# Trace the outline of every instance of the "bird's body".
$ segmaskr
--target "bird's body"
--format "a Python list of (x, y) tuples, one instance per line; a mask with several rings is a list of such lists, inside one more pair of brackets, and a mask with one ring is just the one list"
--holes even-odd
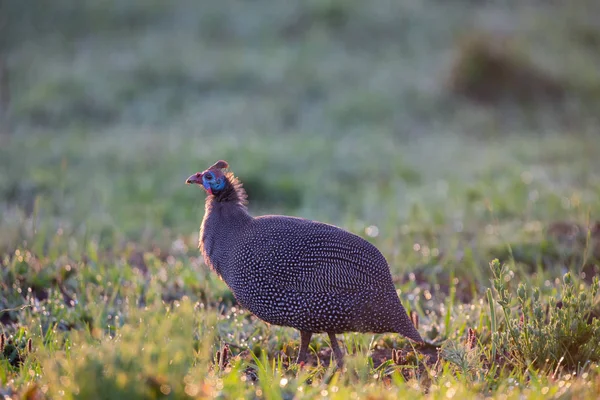
[[(199, 178), (209, 194), (206, 201), (205, 215), (201, 226), (200, 247), (206, 261), (227, 284), (239, 303), (261, 319), (272, 324), (296, 328), (302, 333), (299, 361), (306, 357), (306, 350), (312, 333), (327, 332), (332, 340), (332, 345), (340, 366), (342, 355), (333, 335), (345, 332), (396, 332), (418, 342), (422, 340), (398, 298), (386, 260), (374, 246), (358, 236), (331, 225), (299, 218), (283, 216), (265, 216), (254, 218), (249, 214), (245, 205), (246, 197), (241, 185), (231, 173), (218, 175), (227, 164), (222, 160), (207, 170), (190, 177), (187, 183), (194, 183)], [(216, 186), (206, 180), (207, 173), (215, 181), (221, 176), (221, 182)]]

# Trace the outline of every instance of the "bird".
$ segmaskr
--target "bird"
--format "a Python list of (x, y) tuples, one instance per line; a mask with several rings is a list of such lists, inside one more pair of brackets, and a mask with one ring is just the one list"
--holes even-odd
[(387, 261), (376, 247), (361, 237), (333, 225), (296, 217), (276, 215), (252, 217), (247, 208), (247, 195), (240, 180), (229, 169), (229, 164), (222, 159), (207, 169), (189, 176), (185, 183), (200, 186), (206, 192), (205, 211), (200, 229), (199, 247), (205, 262), (229, 287), (238, 303), (260, 319), (270, 324), (295, 328), (300, 332), (300, 345), (296, 363), (301, 364), (307, 361), (309, 344), (313, 334), (328, 333), (337, 366), (343, 369), (344, 357), (335, 335), (347, 332), (398, 333), (417, 343), (424, 342), (408, 315), (397, 294)]

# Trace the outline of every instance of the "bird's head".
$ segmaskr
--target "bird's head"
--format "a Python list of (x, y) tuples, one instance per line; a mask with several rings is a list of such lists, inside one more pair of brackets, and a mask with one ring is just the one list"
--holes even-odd
[(226, 175), (224, 171), (228, 166), (228, 162), (220, 160), (203, 172), (198, 172), (192, 175), (186, 180), (186, 184), (196, 184), (202, 186), (206, 191), (208, 193), (212, 195), (217, 195), (225, 189), (228, 183)]

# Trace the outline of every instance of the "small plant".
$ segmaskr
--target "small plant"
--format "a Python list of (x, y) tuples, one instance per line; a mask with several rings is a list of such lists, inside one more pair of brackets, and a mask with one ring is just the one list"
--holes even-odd
[(216, 352), (215, 362), (215, 366), (217, 367), (219, 371), (223, 371), (228, 366), (230, 357), (231, 357), (231, 352), (228, 345), (226, 344), (222, 344), (221, 349)]
[(493, 274), (492, 282), (495, 290), (495, 302), (501, 307), (505, 321), (492, 331), (492, 345), (499, 355), (504, 355), (509, 363), (515, 366), (525, 368), (532, 366), (542, 369), (554, 370), (560, 366), (572, 369), (600, 360), (600, 320), (593, 314), (600, 301), (598, 294), (599, 288), (599, 279), (595, 276), (590, 288), (577, 284), (569, 272), (564, 275), (559, 299), (552, 297), (543, 300), (539, 288), (530, 288), (526, 283), (520, 283), (516, 291), (517, 303), (512, 300), (512, 296), (506, 285), (506, 277), (510, 271), (496, 259), (489, 264)]
[(15, 335), (7, 337), (4, 333), (0, 334), (0, 360), (7, 360), (12, 367), (19, 367), (24, 361), (28, 355), (32, 353), (33, 350), (32, 339), (27, 337), (26, 331), (23, 329), (19, 329)]
[(446, 360), (455, 365), (459, 373), (463, 376), (476, 376), (478, 372), (483, 371), (483, 368), (480, 359), (480, 352), (478, 347), (471, 347), (471, 337), (469, 337), (466, 344), (460, 343), (450, 340), (445, 342), (441, 349), (441, 357)]

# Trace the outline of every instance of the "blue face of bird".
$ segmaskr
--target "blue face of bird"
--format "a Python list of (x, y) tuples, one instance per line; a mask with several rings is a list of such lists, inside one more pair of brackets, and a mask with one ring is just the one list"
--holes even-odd
[(202, 177), (202, 184), (206, 191), (210, 194), (214, 194), (219, 192), (224, 189), (225, 185), (225, 177), (220, 173), (210, 171), (206, 171)]
[(189, 177), (186, 181), (187, 184), (196, 184), (201, 186), (210, 194), (217, 194), (225, 188), (226, 184), (226, 179), (222, 171), (218, 170), (213, 170), (209, 169), (201, 173), (199, 172)]

